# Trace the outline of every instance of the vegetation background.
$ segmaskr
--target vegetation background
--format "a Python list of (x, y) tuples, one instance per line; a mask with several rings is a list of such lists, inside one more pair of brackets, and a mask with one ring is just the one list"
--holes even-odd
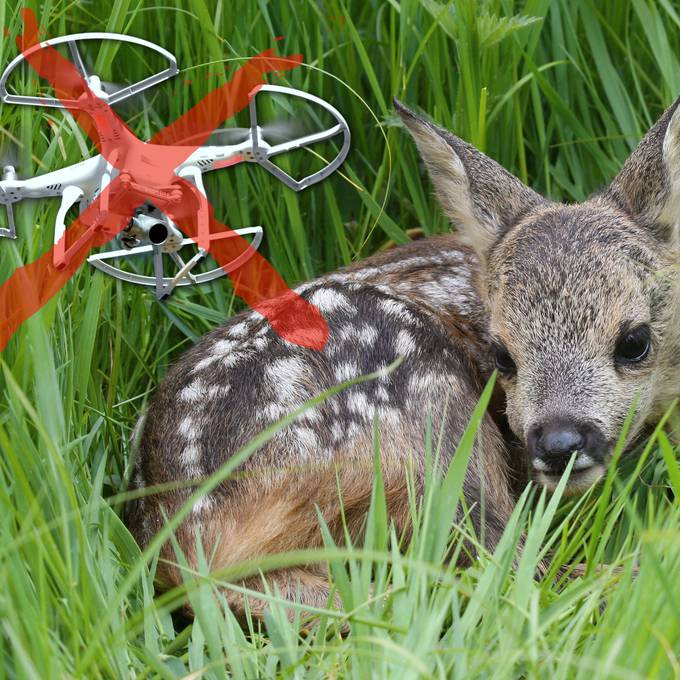
[[(251, 678), (255, 677), (622, 678), (680, 678), (680, 468), (677, 453), (660, 427), (639, 457), (579, 502), (544, 497), (531, 489), (522, 497), (502, 545), (463, 574), (442, 563), (449, 542), (456, 548), (469, 527), (450, 527), (470, 438), (461, 443), (457, 464), (442, 478), (432, 474), (423, 504), (413, 507), (415, 538), (406, 553), (396, 550), (384, 512), (378, 475), (365, 546), (329, 547), (313, 555), (285, 555), (245, 570), (308, 559), (328, 560), (345, 611), (316, 610), (321, 624), (303, 636), (286, 618), (274, 592), (266, 625), (245, 634), (220, 606), (219, 586), (239, 573), (209, 576), (205, 567), (179, 591), (153, 600), (154, 551), (142, 555), (119, 520), (116, 497), (129, 473), (129, 435), (138, 415), (172, 360), (206, 331), (241, 308), (226, 279), (178, 294), (159, 305), (150, 291), (116, 281), (84, 266), (54, 301), (24, 324), (0, 357), (0, 678)], [(523, 0), (456, 0), (445, 5), (434, 0), (265, 0), (103, 1), (30, 0), (48, 37), (83, 31), (115, 31), (146, 38), (174, 52), (182, 70), (172, 86), (119, 109), (134, 130), (146, 139), (226, 78), (232, 65), (275, 44), (281, 53), (302, 52), (307, 64), (291, 73), (288, 82), (331, 101), (350, 122), (354, 143), (344, 169), (313, 189), (296, 195), (256, 166), (214, 172), (208, 184), (218, 216), (231, 226), (265, 225), (264, 252), (290, 285), (366, 256), (391, 242), (405, 242), (417, 227), (427, 235), (450, 229), (435, 204), (412, 144), (394, 116), (390, 98), (396, 96), (473, 143), (543, 193), (570, 202), (604, 186), (664, 108), (680, 93), (680, 6), (673, 0)], [(0, 140), (23, 177), (81, 160), (84, 141), (62, 111), (0, 106)], [(55, 201), (27, 201), (17, 209), (19, 240), (1, 242), (0, 281), (50, 247)], [(0, 22), (9, 36), (0, 42), (0, 65), (16, 56), (20, 2), (0, 2)], [(533, 579), (536, 565), (550, 549), (556, 563), (586, 565), (580, 577)], [(140, 64), (104, 49), (97, 57), (102, 74), (133, 74)], [(169, 612), (187, 593), (196, 614), (193, 623)], [(512, 563), (520, 532), (528, 536), (521, 561)]]

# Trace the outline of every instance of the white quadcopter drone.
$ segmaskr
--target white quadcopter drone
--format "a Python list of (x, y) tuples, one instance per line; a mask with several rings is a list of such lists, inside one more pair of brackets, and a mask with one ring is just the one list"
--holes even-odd
[[(296, 89), (265, 84), (249, 95), (249, 123), (244, 141), (230, 145), (201, 146), (174, 170), (177, 176), (192, 181), (205, 197), (206, 192), (202, 178), (203, 173), (227, 166), (237, 158), (260, 165), (293, 190), (300, 191), (324, 179), (341, 165), (350, 149), (350, 131), (344, 118), (335, 108), (318, 97)], [(88, 262), (105, 273), (127, 282), (154, 287), (158, 299), (166, 298), (176, 287), (205, 283), (226, 274), (242, 265), (262, 243), (263, 229), (259, 226), (243, 228), (210, 234), (212, 240), (240, 235), (252, 237), (251, 247), (232, 263), (196, 274), (192, 271), (209, 254), (192, 239), (185, 237), (171, 219), (154, 206), (152, 196), (137, 208), (128, 225), (115, 239), (123, 248), (98, 253), (88, 257)], [(175, 57), (168, 51), (146, 40), (119, 34), (97, 32), (73, 34), (43, 41), (30, 48), (11, 62), (0, 78), (0, 100), (5, 103), (63, 108), (77, 106), (77, 102), (64, 102), (54, 97), (21, 95), (8, 92), (7, 83), (11, 73), (34, 52), (49, 46), (67, 44), (74, 64), (94, 94), (109, 105), (115, 105), (176, 75), (178, 71)], [(55, 220), (54, 243), (59, 243), (65, 231), (67, 214), (77, 203), (81, 213), (119, 173), (101, 154), (71, 166), (24, 180), (18, 179), (13, 165), (5, 165), (0, 183), (0, 203), (6, 207), (8, 228), (0, 228), (0, 237), (16, 239), (13, 204), (26, 198), (61, 197), (61, 204)], [(88, 72), (78, 47), (79, 41), (106, 40), (128, 43), (153, 50), (167, 61), (167, 68), (131, 85), (108, 92), (99, 77)], [(319, 106), (333, 117), (336, 123), (328, 129), (277, 144), (267, 143), (258, 120), (256, 98), (266, 92), (294, 97)], [(337, 156), (320, 170), (297, 181), (271, 161), (272, 157), (333, 138), (342, 134), (342, 146)], [(153, 277), (120, 266), (125, 260), (153, 255)], [(171, 259), (178, 270), (171, 277), (164, 273), (164, 254)], [(186, 246), (197, 248), (197, 253), (185, 262), (178, 252)], [(55, 265), (64, 264), (63, 247), (54, 251)]]

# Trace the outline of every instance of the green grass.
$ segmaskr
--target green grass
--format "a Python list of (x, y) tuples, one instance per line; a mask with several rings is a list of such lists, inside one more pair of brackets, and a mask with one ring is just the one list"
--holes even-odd
[[(129, 473), (129, 436), (135, 420), (171, 361), (200, 335), (241, 308), (225, 279), (200, 289), (182, 291), (163, 306), (148, 292), (82, 268), (56, 299), (22, 326), (0, 358), (0, 678), (237, 677), (623, 678), (680, 678), (680, 523), (678, 454), (660, 427), (640, 457), (579, 501), (545, 497), (532, 488), (522, 497), (499, 549), (463, 573), (443, 564), (443, 554), (460, 549), (470, 527), (450, 527), (469, 441), (461, 443), (458, 461), (444, 477), (431, 474), (422, 504), (413, 503), (414, 541), (400, 552), (386, 519), (378, 474), (365, 546), (332, 546), (312, 554), (286, 555), (211, 577), (204, 567), (178, 591), (153, 600), (154, 554), (141, 554), (119, 519), (116, 495)], [(369, 254), (389, 242), (404, 242), (413, 227), (432, 235), (448, 228), (434, 201), (412, 145), (390, 109), (394, 95), (474, 143), (539, 190), (559, 200), (580, 200), (609, 180), (646, 129), (680, 91), (680, 7), (670, 0), (597, 3), (580, 0), (489, 0), (441, 5), (433, 0), (223, 1), (187, 0), (157, 8), (148, 0), (115, 2), (30, 2), (49, 36), (101, 29), (145, 37), (175, 52), (183, 73), (149, 97), (149, 105), (120, 108), (138, 134), (149, 137), (221, 81), (214, 71), (276, 44), (281, 53), (303, 52), (307, 65), (291, 73), (288, 82), (330, 100), (350, 121), (354, 144), (342, 172), (309, 191), (295, 195), (259, 168), (242, 166), (210, 175), (208, 187), (219, 217), (231, 226), (265, 225), (265, 253), (290, 285)], [(314, 559), (328, 562), (344, 611), (316, 611), (321, 624), (304, 637), (287, 619), (274, 592), (266, 625), (246, 636), (220, 605), (220, 584), (250, 569)], [(0, 138), (20, 141), (15, 160), (23, 176), (78, 161), (85, 143), (60, 112), (4, 106), (0, 110)], [(19, 241), (1, 243), (0, 280), (50, 246), (56, 204), (27, 201), (18, 208)], [(550, 551), (555, 564), (586, 564), (584, 577), (533, 579), (538, 563)], [(98, 63), (108, 77), (135, 72), (139, 64), (102, 51)], [(14, 37), (19, 30), (18, 5), (13, 0), (0, 5), (0, 22)], [(169, 613), (187, 593), (197, 615), (192, 625)], [(12, 39), (0, 42), (2, 66), (17, 53)], [(515, 564), (516, 543), (524, 531), (526, 547)]]

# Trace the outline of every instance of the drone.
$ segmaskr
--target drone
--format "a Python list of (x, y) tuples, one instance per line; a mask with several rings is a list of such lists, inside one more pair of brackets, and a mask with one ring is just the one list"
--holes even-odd
[[(245, 138), (236, 144), (200, 146), (174, 170), (177, 176), (191, 181), (204, 197), (207, 193), (202, 178), (203, 173), (226, 167), (240, 160), (258, 164), (294, 191), (300, 191), (325, 179), (343, 163), (349, 150), (351, 138), (348, 124), (338, 110), (320, 98), (298, 89), (263, 83), (249, 94), (249, 127), (244, 129)], [(167, 298), (176, 287), (202, 284), (234, 271), (255, 253), (263, 240), (263, 228), (259, 225), (210, 234), (210, 240), (240, 236), (251, 236), (250, 248), (233, 262), (204, 271), (194, 272), (197, 265), (206, 259), (208, 252), (194, 239), (186, 237), (172, 220), (154, 205), (151, 197), (136, 209), (128, 224), (109, 245), (115, 248), (90, 255), (87, 260), (92, 266), (118, 279), (135, 284), (154, 287), (158, 300)], [(9, 92), (7, 86), (10, 75), (31, 53), (47, 46), (67, 45), (73, 62), (93, 94), (111, 107), (177, 75), (179, 71), (174, 55), (156, 44), (133, 36), (101, 32), (71, 34), (46, 40), (33, 46), (12, 61), (0, 77), (0, 101), (11, 104), (73, 109), (79, 102), (64, 102), (55, 97), (22, 95)], [(0, 237), (13, 239), (17, 237), (13, 205), (24, 199), (58, 197), (62, 199), (54, 224), (55, 247), (65, 234), (68, 212), (76, 206), (82, 214), (119, 172), (100, 154), (70, 166), (26, 179), (19, 179), (13, 165), (4, 165), (0, 182), (0, 204), (6, 207), (8, 227), (0, 227)], [(132, 44), (155, 51), (167, 62), (167, 67), (131, 85), (113, 88), (93, 73), (89, 73), (79, 49), (79, 43), (91, 40), (105, 40)], [(317, 106), (329, 113), (335, 124), (321, 131), (274, 144), (267, 141), (258, 117), (257, 100), (269, 93), (294, 98)], [(342, 136), (340, 149), (336, 156), (321, 169), (299, 180), (292, 177), (272, 161), (273, 157), (337, 137)], [(134, 265), (123, 269), (125, 261), (151, 256), (153, 260), (153, 277), (134, 270)], [(64, 259), (63, 244), (54, 250), (55, 266)], [(187, 246), (197, 251), (189, 260), (183, 259), (179, 252)], [(176, 271), (166, 273), (168, 257)]]

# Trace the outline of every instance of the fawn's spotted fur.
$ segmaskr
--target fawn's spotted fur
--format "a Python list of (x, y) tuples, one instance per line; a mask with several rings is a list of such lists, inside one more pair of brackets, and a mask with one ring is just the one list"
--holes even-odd
[[(206, 477), (259, 432), (322, 391), (338, 383), (380, 370), (402, 355), (404, 363), (382, 377), (350, 387), (307, 411), (253, 455), (234, 477), (194, 507), (192, 516), (179, 531), (178, 539), (191, 564), (195, 547), (194, 529), (199, 525), (205, 550), (216, 569), (265, 554), (321, 545), (321, 538), (315, 506), (319, 508), (336, 540), (343, 542), (338, 479), (346, 521), (355, 539), (360, 535), (371, 495), (374, 415), (378, 418), (382, 467), (389, 511), (399, 531), (408, 530), (408, 495), (406, 470), (410, 468), (417, 487), (422, 484), (426, 418), (431, 416), (435, 440), (441, 435), (443, 463), (450, 460), (482, 388), (480, 365), (486, 354), (482, 317), (471, 279), (477, 265), (473, 254), (449, 235), (383, 252), (363, 262), (299, 287), (297, 292), (316, 305), (329, 323), (330, 339), (322, 352), (302, 348), (279, 338), (259, 313), (246, 311), (207, 335), (173, 366), (149, 408), (141, 442), (138, 486)], [(512, 508), (502, 438), (489, 416), (478, 434), (477, 446), (465, 480), (465, 496), (479, 530), (481, 485), (485, 485), (485, 539), (493, 547)], [(161, 526), (163, 514), (172, 515), (189, 493), (176, 491), (141, 499), (129, 512), (130, 527), (143, 545)], [(284, 595), (322, 606), (328, 599), (328, 588), (324, 574), (312, 566), (268, 575)], [(162, 581), (177, 583), (181, 575), (165, 562), (159, 570)], [(174, 552), (166, 545), (163, 557), (174, 562)], [(257, 615), (262, 604), (255, 600), (250, 603)], [(232, 596), (233, 607), (241, 608), (240, 597)], [(262, 587), (259, 577), (248, 582), (253, 587)]]

